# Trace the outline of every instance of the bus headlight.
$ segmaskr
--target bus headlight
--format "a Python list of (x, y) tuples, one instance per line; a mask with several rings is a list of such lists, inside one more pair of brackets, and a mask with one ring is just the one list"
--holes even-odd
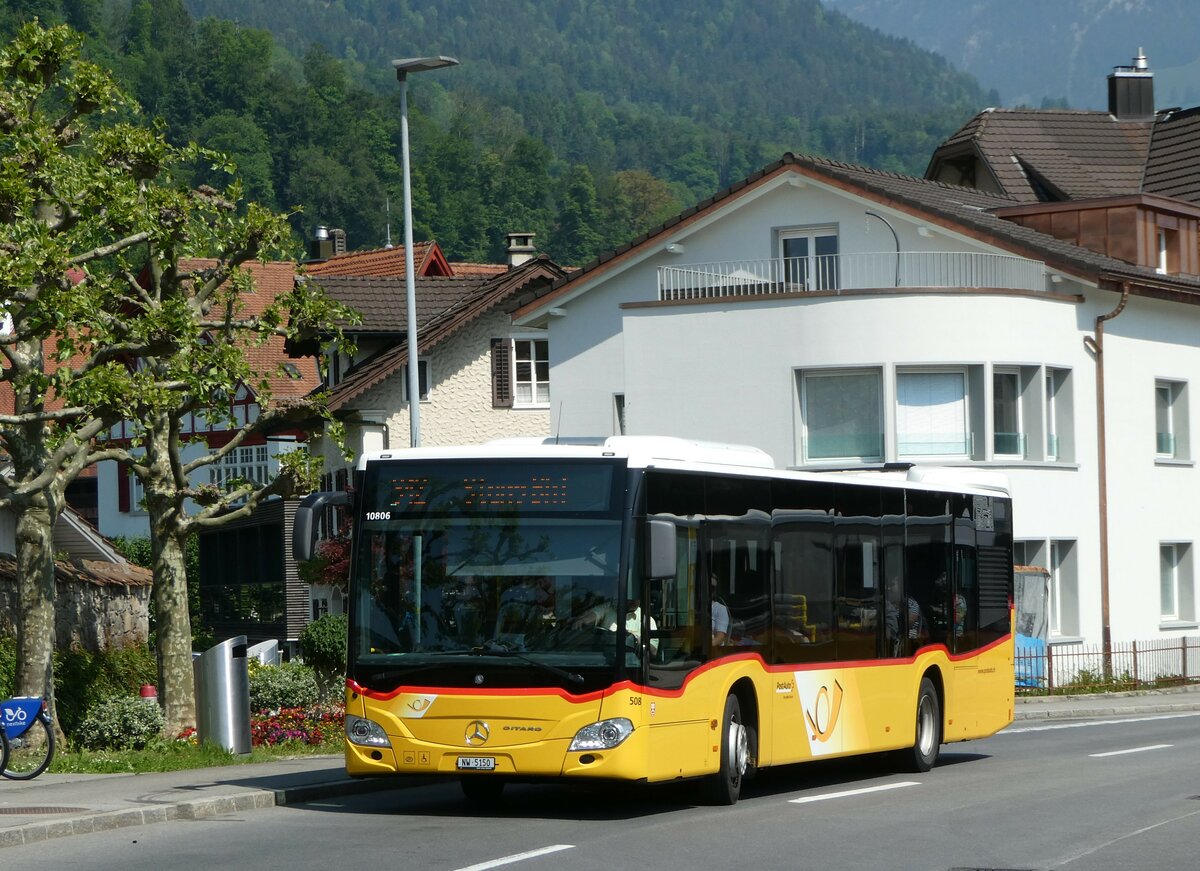
[(584, 751), (607, 750), (616, 747), (632, 734), (634, 728), (632, 722), (625, 718), (615, 718), (591, 724), (580, 729), (577, 733), (569, 747), (569, 751)]
[(365, 746), (380, 746), (385, 747), (390, 746), (390, 742), (382, 726), (370, 720), (347, 714), (345, 718), (345, 733), (348, 740), (353, 744)]

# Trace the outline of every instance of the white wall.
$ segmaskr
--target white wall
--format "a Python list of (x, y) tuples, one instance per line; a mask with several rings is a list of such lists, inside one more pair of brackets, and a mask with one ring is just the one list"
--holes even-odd
[[(724, 207), (667, 240), (684, 244), (683, 255), (657, 251), (597, 274), (577, 297), (556, 302), (567, 316), (549, 319), (554, 400), (564, 402), (562, 435), (613, 433), (613, 393), (624, 394), (628, 433), (673, 435), (751, 444), (769, 451), (781, 467), (801, 461), (796, 370), (843, 366), (880, 366), (885, 387), (885, 431), (892, 433), (896, 366), (967, 363), (990, 376), (993, 366), (1051, 367), (1071, 371), (1073, 453), (1067, 462), (988, 460), (982, 464), (1008, 473), (1015, 501), (1015, 538), (1075, 541), (1079, 636), (1096, 644), (1101, 638), (1099, 515), (1096, 414), (1096, 362), (1083, 339), (1093, 334), (1096, 317), (1112, 310), (1120, 296), (1066, 280), (1046, 294), (887, 293), (621, 308), (621, 304), (656, 299), (656, 266), (775, 257), (776, 230), (799, 225), (838, 226), (841, 253), (893, 250), (892, 233), (864, 209), (884, 212), (899, 234), (902, 251), (988, 250), (973, 241), (938, 230), (922, 237), (914, 220), (812, 182), (796, 187), (785, 183)], [(1106, 329), (1110, 616), (1114, 640), (1150, 640), (1196, 633), (1196, 624), (1164, 626), (1159, 618), (1159, 543), (1166, 541), (1200, 542), (1200, 514), (1194, 509), (1200, 478), (1193, 462), (1155, 462), (1154, 380), (1160, 377), (1189, 382), (1189, 420), (1200, 405), (1200, 307), (1135, 298)], [(991, 378), (984, 377), (984, 396), (971, 395), (990, 431)], [(1200, 430), (1190, 424), (1192, 458), (1200, 455)]]

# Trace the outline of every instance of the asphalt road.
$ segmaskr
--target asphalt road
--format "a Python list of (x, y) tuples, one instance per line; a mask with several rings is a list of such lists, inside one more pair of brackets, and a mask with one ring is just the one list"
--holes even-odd
[(467, 807), (456, 784), (449, 783), (68, 838), (4, 851), (5, 868), (189, 870), (228, 867), (264, 869), (365, 868), (457, 871), (502, 868), (524, 871), (611, 869), (886, 869), (890, 871), (946, 871), (953, 869), (1179, 870), (1200, 867), (1200, 713), (1014, 726), (989, 740), (944, 746), (941, 764), (926, 775), (897, 774), (878, 760), (827, 762), (763, 772), (732, 809), (692, 804), (694, 788), (686, 784), (652, 788), (513, 785), (498, 808), (481, 813)]

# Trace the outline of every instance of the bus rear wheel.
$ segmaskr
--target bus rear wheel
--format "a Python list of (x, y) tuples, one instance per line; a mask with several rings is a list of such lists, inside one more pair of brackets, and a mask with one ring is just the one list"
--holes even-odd
[(750, 734), (742, 718), (739, 701), (735, 695), (731, 694), (726, 699), (721, 726), (720, 765), (718, 772), (710, 778), (709, 792), (712, 803), (720, 805), (733, 805), (738, 801), (743, 783), (750, 763)]
[(900, 752), (900, 759), (905, 770), (921, 773), (931, 770), (938, 758), (941, 740), (941, 713), (939, 699), (934, 684), (928, 677), (924, 677), (921, 682), (917, 700), (915, 741), (913, 746)]

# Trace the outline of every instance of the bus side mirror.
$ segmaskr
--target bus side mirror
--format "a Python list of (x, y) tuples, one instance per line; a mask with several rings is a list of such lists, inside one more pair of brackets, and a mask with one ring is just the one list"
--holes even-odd
[(659, 519), (648, 519), (646, 527), (646, 576), (651, 579), (674, 577), (676, 573), (676, 526), (671, 521)]
[(310, 494), (302, 500), (296, 510), (293, 521), (293, 531), (292, 554), (295, 562), (303, 562), (312, 558), (315, 550), (319, 517), (326, 507), (335, 506), (345, 506), (349, 504), (349, 495), (344, 491), (324, 491)]

